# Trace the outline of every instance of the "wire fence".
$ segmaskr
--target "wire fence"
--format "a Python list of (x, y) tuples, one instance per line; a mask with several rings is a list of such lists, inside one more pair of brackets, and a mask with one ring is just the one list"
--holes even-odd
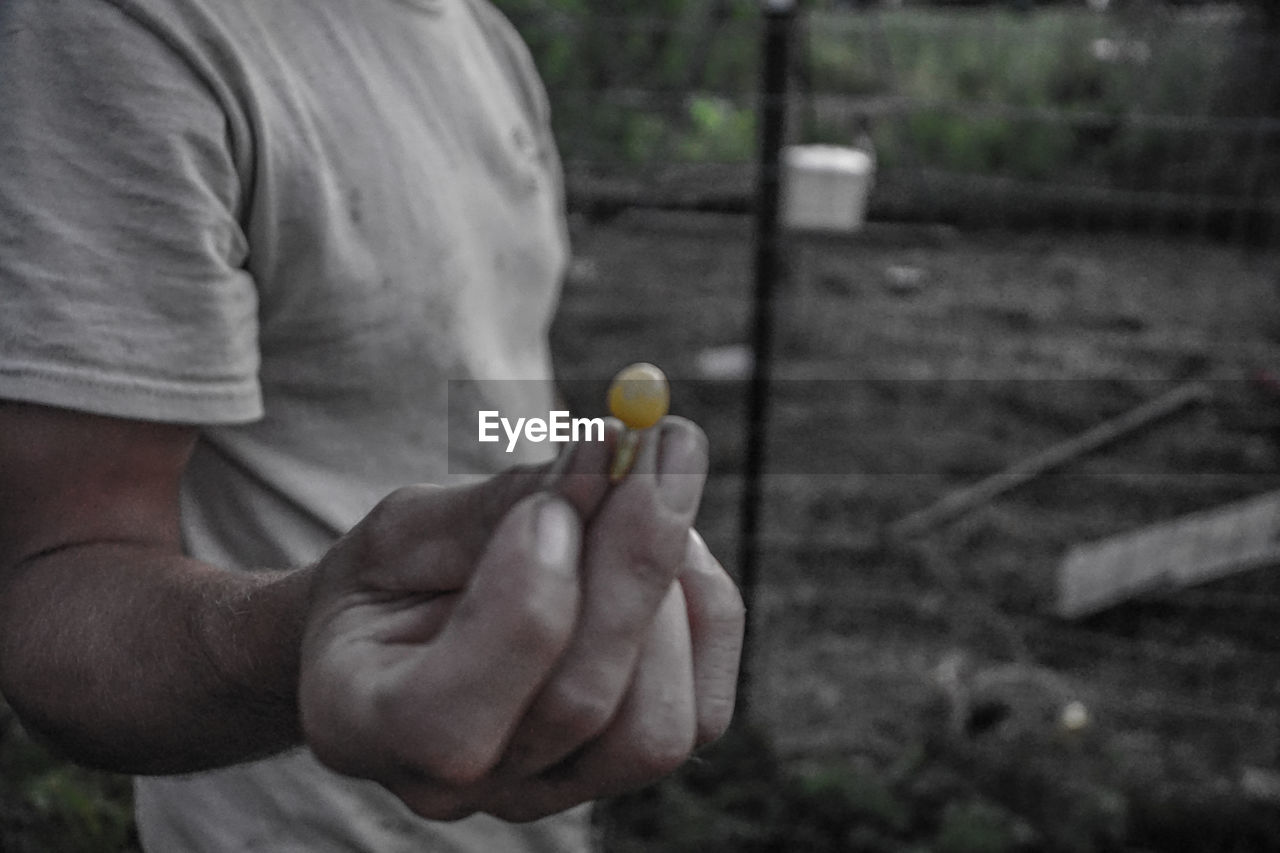
[[(1064, 567), (1076, 547), (1280, 493), (1280, 73), (1280, 38), (1252, 28), (1236, 7), (1136, 4), (1105, 13), (1057, 4), (1029, 10), (880, 7), (810, 9), (801, 17), (791, 75), (789, 142), (858, 145), (875, 152), (877, 169), (865, 228), (845, 235), (789, 233), (776, 313), (769, 433), (762, 491), (760, 585), (754, 597), (753, 717), (794, 765), (838, 759), (874, 774), (859, 819), (893, 837), (878, 846), (852, 833), (839, 850), (1277, 850), (1280, 833), (1280, 558), (1184, 579), (1167, 567), (1212, 565), (1221, 535), (1203, 549), (1151, 548), (1111, 562), (1109, 571), (1143, 581), (1091, 614), (1061, 614)], [(698, 526), (731, 570), (736, 564), (749, 348), (760, 24), (751, 4), (689, 0), (674, 19), (549, 11), (544, 2), (510, 3), (548, 85), (574, 216), (575, 258), (552, 339), (559, 376), (591, 386), (631, 360), (659, 360), (673, 379), (673, 411), (698, 421), (711, 437), (712, 468)], [(901, 536), (902, 521), (1191, 382), (1209, 389), (1195, 404), (1031, 475), (927, 529)], [(58, 768), (42, 776), (50, 820), (99, 838), (127, 835), (123, 779), (82, 785)], [(997, 845), (924, 843), (938, 826), (908, 829), (893, 814), (903, 800), (940, 826), (980, 794), (1034, 823), (1037, 833)], [(35, 819), (6, 779), (2, 847)], [(1261, 538), (1280, 555), (1280, 509), (1251, 529), (1227, 530), (1227, 539)], [(0, 705), (0, 738), (13, 752), (12, 719)], [(569, 400), (571, 407), (597, 413), (601, 394)], [(684, 831), (696, 840), (709, 818), (704, 811)]]
[[(872, 218), (1004, 227), (1044, 225), (1091, 230), (1121, 229), (1262, 244), (1276, 237), (1280, 211), (1280, 82), (1271, 71), (1280, 59), (1280, 40), (1251, 26), (1238, 8), (1223, 6), (1176, 7), (1151, 4), (1122, 15), (1060, 5), (1022, 13), (1013, 10), (892, 8), (810, 10), (801, 16), (793, 80), (789, 141), (850, 144), (863, 132), (880, 160), (870, 207)], [(630, 205), (743, 210), (751, 199), (758, 21), (711, 3), (690, 3), (691, 13), (668, 20), (600, 15), (517, 16), (548, 78), (576, 205), (607, 211)]]
[[(1228, 530), (1227, 539), (1263, 536), (1276, 559), (1180, 580), (1174, 567), (1213, 564), (1213, 538), (1202, 555), (1174, 542), (1115, 560), (1108, 572), (1145, 579), (1090, 615), (1062, 615), (1064, 567), (1075, 548), (1280, 492), (1280, 259), (1269, 243), (1280, 235), (1280, 99), (1274, 39), (1244, 33), (1235, 11), (1151, 9), (1142, 17), (1055, 8), (1030, 12), (902, 9), (809, 13), (797, 38), (789, 141), (871, 145), (879, 163), (865, 228), (844, 236), (790, 233), (779, 294), (764, 484), (752, 710), (785, 754), (802, 763), (838, 756), (900, 785), (903, 772), (925, 786), (942, 763), (1025, 815), (1032, 789), (1075, 827), (1052, 829), (1053, 815), (1036, 818), (1056, 849), (1273, 849), (1280, 788), (1280, 509), (1267, 530)], [(749, 333), (758, 28), (752, 20), (721, 21), (710, 43), (686, 20), (676, 32), (650, 20), (639, 31), (679, 60), (678, 42), (709, 45), (698, 70), (676, 61), (630, 77), (585, 71), (550, 77), (577, 220), (578, 271), (566, 290), (556, 347), (562, 375), (609, 375), (606, 353), (644, 357), (657, 347), (676, 388), (675, 409), (700, 421), (713, 440), (713, 473), (700, 522), (715, 551), (735, 564)], [(903, 520), (1192, 383), (1207, 392), (1088, 450), (1071, 453), (933, 526), (901, 536)], [(1128, 830), (1106, 829), (1115, 802), (1128, 814)]]

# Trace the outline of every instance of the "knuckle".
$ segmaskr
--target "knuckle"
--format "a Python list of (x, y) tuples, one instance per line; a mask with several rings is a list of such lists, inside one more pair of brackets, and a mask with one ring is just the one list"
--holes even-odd
[(425, 499), (438, 491), (438, 487), (423, 485), (400, 487), (387, 495), (367, 514), (359, 527), (361, 551), (367, 562), (376, 565), (394, 556), (394, 552), (404, 537), (404, 530), (410, 518), (417, 515)]
[(664, 774), (670, 772), (680, 766), (691, 756), (696, 744), (696, 730), (697, 726), (696, 715), (691, 705), (687, 715), (682, 715), (679, 720), (673, 720), (670, 725), (662, 727), (661, 732), (652, 740), (653, 765), (655, 770)]
[(395, 524), (407, 514), (426, 497), (435, 491), (435, 487), (424, 485), (412, 485), (400, 487), (394, 490), (377, 503), (369, 515), (370, 521), (375, 525)]
[(517, 618), (513, 621), (511, 642), (527, 656), (538, 659), (551, 659), (559, 656), (570, 639), (577, 602), (566, 601), (563, 594), (558, 595), (548, 590), (533, 592), (516, 603), (519, 608)]
[(732, 722), (735, 705), (735, 697), (731, 695), (727, 697), (712, 698), (706, 701), (704, 707), (700, 707), (698, 729), (696, 744), (702, 745), (715, 741), (725, 734)]
[[(607, 535), (615, 538), (620, 545), (617, 552), (638, 570), (645, 569), (651, 571), (655, 577), (671, 578), (682, 564), (687, 547), (689, 520), (685, 514), (668, 509), (661, 501), (653, 488), (644, 491), (638, 485), (630, 491), (618, 491), (610, 499), (608, 506)], [(625, 479), (618, 489), (626, 488), (629, 484)]]
[(710, 623), (723, 629), (740, 631), (745, 623), (745, 605), (738, 589), (726, 576), (719, 589), (710, 598), (706, 605), (707, 618)]
[(460, 790), (475, 787), (484, 781), (497, 761), (497, 750), (476, 745), (469, 745), (438, 754), (430, 760), (428, 771), (431, 777), (447, 788)]
[(455, 793), (473, 788), (484, 782), (497, 763), (499, 744), (482, 741), (473, 733), (445, 729), (438, 726), (423, 742), (424, 748), (421, 754), (413, 756), (413, 763), (419, 775), (449, 792)]
[(664, 593), (678, 574), (679, 561), (673, 555), (663, 554), (660, 548), (640, 550), (633, 554), (630, 563), (630, 569), (635, 578), (647, 589), (652, 590), (655, 594), (660, 591)]
[(645, 747), (637, 757), (634, 765), (642, 776), (651, 779), (658, 779), (671, 773), (683, 765), (693, 752), (695, 741), (691, 727), (688, 733), (678, 737), (667, 734), (656, 734), (645, 741)]
[(647, 584), (636, 590), (627, 590), (632, 594), (618, 597), (606, 606), (599, 607), (590, 611), (591, 627), (601, 646), (613, 650), (629, 648), (638, 650), (653, 631), (655, 619), (660, 619), (664, 601), (677, 587), (677, 581), (664, 578), (662, 583)]
[(432, 789), (441, 788), (452, 794), (475, 786), (484, 781), (497, 763), (501, 746), (496, 737), (486, 737), (466, 727), (468, 721), (459, 715), (425, 712), (415, 702), (405, 702), (402, 698), (385, 691), (375, 699), (382, 725), (383, 739), (396, 764), (406, 776), (430, 782)]
[(727, 572), (707, 553), (700, 554), (695, 547), (686, 558), (685, 567), (680, 579), (685, 591), (687, 604), (691, 615), (701, 623), (726, 632), (741, 631), (746, 619), (745, 605), (739, 589)]
[(625, 606), (621, 604), (607, 609), (601, 608), (590, 614), (590, 626), (599, 648), (617, 652), (628, 649), (633, 655), (643, 642), (649, 630), (659, 600), (656, 595), (650, 600), (639, 600), (631, 602)]
[(539, 710), (539, 717), (559, 735), (575, 742), (585, 741), (604, 731), (616, 712), (616, 703), (603, 691), (586, 687), (580, 684), (555, 684), (549, 687), (545, 705)]
[(658, 714), (647, 717), (633, 729), (630, 741), (635, 747), (629, 763), (635, 770), (639, 778), (646, 780), (655, 780), (665, 776), (677, 769), (689, 758), (695, 748), (697, 723), (690, 707), (687, 712)]

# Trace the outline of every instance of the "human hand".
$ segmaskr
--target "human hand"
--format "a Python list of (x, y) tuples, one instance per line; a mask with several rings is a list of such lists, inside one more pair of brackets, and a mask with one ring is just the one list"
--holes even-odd
[(719, 736), (731, 718), (742, 627), (742, 604), (732, 583), (691, 527), (706, 473), (705, 439), (695, 425), (672, 417), (647, 433), (629, 477), (610, 489), (606, 473), (617, 429), (606, 443), (580, 445), (560, 473), (547, 468), (514, 470), (480, 485), (453, 489), (414, 487), (395, 492), (335, 546), (318, 566), (302, 657), (299, 699), (305, 736), (319, 759), (340, 772), (380, 781), (424, 817), (450, 819), (481, 810), (512, 820), (527, 820), (652, 781), (678, 766), (696, 745)]

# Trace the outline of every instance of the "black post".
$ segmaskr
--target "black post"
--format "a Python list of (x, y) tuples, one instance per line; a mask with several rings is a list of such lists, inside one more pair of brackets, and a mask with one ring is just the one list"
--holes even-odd
[(769, 380), (771, 368), (775, 286), (784, 271), (780, 222), (781, 156), (785, 133), (788, 95), (789, 48), (796, 0), (764, 0), (763, 58), (759, 110), (759, 153), (755, 215), (754, 291), (752, 341), (754, 364), (748, 395), (747, 430), (744, 477), (740, 515), (740, 586), (748, 612), (739, 683), (739, 720), (750, 723), (755, 633), (753, 626), (759, 559), (758, 525), (761, 499), (761, 483), (767, 439)]

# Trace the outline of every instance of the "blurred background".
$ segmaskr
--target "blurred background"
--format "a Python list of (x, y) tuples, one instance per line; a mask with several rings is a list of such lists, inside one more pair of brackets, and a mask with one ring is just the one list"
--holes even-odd
[[(755, 581), (748, 591), (753, 629), (748, 702), (734, 732), (667, 783), (605, 804), (599, 832), (607, 851), (1266, 851), (1280, 849), (1280, 240), (1280, 5), (1141, 1), (802, 3), (792, 19), (785, 142), (855, 148), (875, 164), (863, 221), (842, 229), (791, 229), (782, 234), (775, 296)], [(673, 410), (704, 425), (714, 460), (699, 526), (728, 568), (740, 566), (747, 381), (750, 377), (763, 13), (752, 0), (497, 0), (527, 40), (548, 88), (566, 171), (575, 253), (553, 339), (558, 370), (575, 411), (598, 415), (607, 378), (630, 361), (656, 361), (673, 377)], [(132, 850), (126, 781), (59, 764), (7, 723), (0, 746), (0, 851)]]

